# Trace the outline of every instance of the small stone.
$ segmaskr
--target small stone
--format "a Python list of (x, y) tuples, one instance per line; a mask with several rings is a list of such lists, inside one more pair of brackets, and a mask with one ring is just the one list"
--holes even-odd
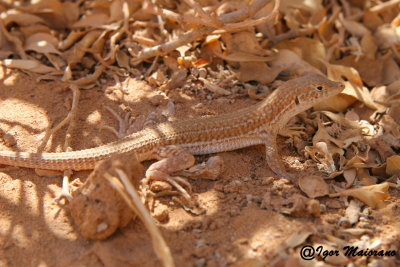
[(99, 233), (107, 229), (108, 228), (108, 224), (104, 222), (102, 222), (98, 224), (97, 227), (97, 232)]
[(205, 266), (206, 262), (206, 259), (205, 258), (201, 258), (201, 259), (196, 260), (194, 264), (195, 267), (201, 267)]
[(351, 225), (348, 218), (345, 217), (341, 217), (338, 222), (338, 226), (341, 227), (341, 226), (345, 227), (345, 228), (350, 226)]
[(198, 76), (202, 78), (206, 78), (207, 74), (207, 70), (205, 68), (201, 68), (200, 67)]
[(152, 105), (157, 106), (158, 106), (165, 103), (166, 101), (166, 97), (162, 95), (156, 95), (152, 97), (149, 100)]
[(325, 204), (320, 204), (320, 209), (321, 213), (327, 212), (326, 211), (327, 208)]
[(12, 135), (8, 133), (4, 133), (2, 137), (6, 146), (11, 147), (15, 145), (16, 145), (17, 142), (16, 141), (13, 135)]
[(327, 202), (327, 206), (328, 208), (339, 209), (342, 207), (341, 202), (337, 200), (333, 199), (331, 199), (331, 200)]
[(198, 77), (200, 72), (198, 68), (191, 68), (190, 70), (192, 75), (195, 77)]
[(247, 194), (249, 195), (246, 195), (246, 198), (247, 202), (250, 202), (248, 203), (252, 202), (253, 196), (251, 194)]
[(263, 177), (262, 180), (262, 185), (267, 185), (271, 184), (274, 180), (274, 178), (272, 177)]
[(315, 199), (312, 199), (307, 202), (307, 209), (308, 213), (317, 217), (320, 216), (321, 211), (320, 209), (320, 205), (319, 201)]
[(168, 206), (164, 205), (160, 203), (155, 207), (153, 212), (152, 215), (154, 218), (155, 219), (160, 222), (166, 222), (169, 218)]

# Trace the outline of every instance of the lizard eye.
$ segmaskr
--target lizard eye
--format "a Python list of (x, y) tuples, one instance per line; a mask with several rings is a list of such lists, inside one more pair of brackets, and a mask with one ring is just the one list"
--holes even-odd
[(316, 89), (320, 91), (323, 89), (323, 86), (317, 86)]

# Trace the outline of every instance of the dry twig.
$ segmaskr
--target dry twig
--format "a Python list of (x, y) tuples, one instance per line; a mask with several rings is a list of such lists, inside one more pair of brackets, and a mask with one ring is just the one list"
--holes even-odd
[[(240, 21), (252, 16), (270, 1), (266, 0), (258, 0), (247, 8), (246, 8), (221, 15), (218, 20), (222, 26), (218, 27), (219, 28), (226, 31), (238, 31), (261, 24), (274, 19), (278, 13), (280, 5), (280, 0), (276, 1), (273, 11), (267, 16), (256, 20)], [(196, 21), (196, 23), (202, 25), (206, 25), (189, 31), (171, 41), (149, 48), (143, 49), (138, 55), (134, 56), (131, 63), (135, 65), (151, 57), (167, 53), (183, 45), (198, 39), (204, 35), (209, 34), (215, 30), (217, 26), (213, 23), (207, 22), (201, 19)], [(188, 20), (180, 15), (168, 10), (157, 8), (149, 4), (144, 6), (144, 9), (149, 13), (163, 16), (176, 21)], [(190, 22), (194, 22), (193, 17)]]
[(114, 177), (107, 173), (104, 174), (105, 179), (107, 179), (111, 185), (121, 196), (129, 206), (140, 218), (143, 222), (145, 226), (148, 230), (152, 238), (154, 248), (157, 255), (160, 259), (164, 266), (171, 267), (175, 266), (173, 260), (170, 250), (168, 246), (162, 236), (153, 219), (141, 201), (140, 197), (124, 172), (119, 169), (115, 169), (119, 177)]

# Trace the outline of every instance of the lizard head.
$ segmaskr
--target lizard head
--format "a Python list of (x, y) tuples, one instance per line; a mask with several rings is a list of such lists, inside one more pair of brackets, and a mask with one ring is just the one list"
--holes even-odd
[(275, 117), (274, 120), (282, 127), (294, 116), (310, 108), (314, 105), (331, 97), (339, 93), (344, 89), (344, 85), (339, 82), (332, 81), (321, 75), (313, 73), (287, 81), (274, 91), (270, 97), (265, 100), (267, 104), (265, 108), (270, 109), (272, 107), (276, 109), (273, 113)]
[(314, 74), (308, 74), (302, 77), (292, 80), (295, 83), (294, 90), (296, 94), (293, 99), (296, 105), (301, 105), (303, 110), (310, 108), (315, 104), (319, 102), (323, 101), (339, 93), (344, 89), (344, 85), (340, 82), (332, 81), (325, 77), (321, 75), (312, 73)]

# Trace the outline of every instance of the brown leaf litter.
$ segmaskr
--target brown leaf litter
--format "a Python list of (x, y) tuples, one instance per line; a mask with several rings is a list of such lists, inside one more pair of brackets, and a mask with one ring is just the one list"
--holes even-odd
[[(86, 182), (72, 193), (70, 205), (59, 207), (53, 200), (61, 193), (59, 177), (39, 177), (32, 170), (6, 167), (1, 169), (0, 216), (0, 265), (130, 265), (261, 266), (303, 266), (311, 264), (373, 266), (394, 266), (400, 263), (399, 187), (400, 163), (400, 2), (396, 0), (384, 1), (359, 0), (311, 1), (284, 0), (228, 1), (207, 0), (77, 1), (42, 0), (29, 2), (4, 0), (0, 2), (0, 75), (2, 82), (0, 92), (0, 150), (63, 152), (97, 146), (162, 121), (230, 112), (253, 104), (267, 96), (282, 82), (310, 72), (318, 73), (345, 84), (345, 89), (339, 94), (292, 119), (280, 133), (279, 147), (283, 160), (298, 177), (295, 184), (274, 175), (265, 165), (262, 150), (256, 147), (211, 156), (196, 156), (197, 165), (178, 174), (185, 190), (190, 192), (189, 198), (165, 181), (154, 182), (149, 188), (142, 186), (141, 164), (121, 159), (103, 162), (91, 173), (78, 171), (73, 177)], [(382, 251), (397, 251), (397, 256), (388, 257), (350, 256), (343, 254), (346, 246)], [(304, 244), (327, 251), (340, 251), (339, 255), (320, 254), (307, 263), (299, 255)], [(149, 211), (141, 209), (117, 169), (122, 170), (137, 190), (136, 200), (145, 200)], [(115, 118), (119, 118), (121, 129), (115, 130)], [(71, 177), (64, 173), (64, 183)], [(141, 220), (131, 220), (137, 215)]]

